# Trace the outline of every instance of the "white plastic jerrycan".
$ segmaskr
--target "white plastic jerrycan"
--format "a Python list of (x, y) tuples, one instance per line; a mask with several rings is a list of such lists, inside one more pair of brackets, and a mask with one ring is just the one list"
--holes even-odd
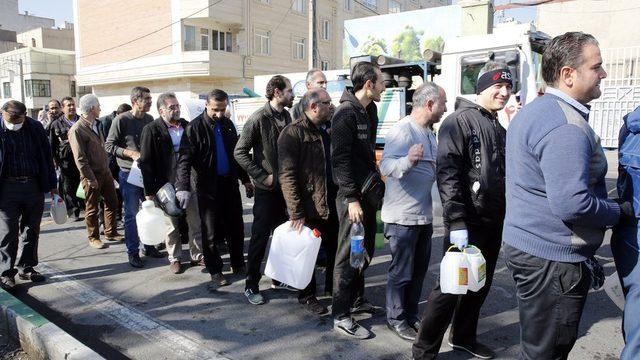
[(468, 290), (471, 291), (476, 292), (483, 288), (485, 284), (486, 280), (486, 262), (480, 250), (475, 246), (472, 245), (464, 248), (463, 252), (466, 256), (469, 264), (470, 274), (468, 284)]
[(161, 243), (164, 241), (168, 231), (168, 226), (165, 221), (165, 217), (163, 211), (155, 206), (154, 202), (150, 200), (147, 200), (142, 203), (142, 208), (136, 216), (137, 230), (141, 242), (146, 245), (156, 245)]
[(443, 258), (440, 265), (440, 285), (442, 293), (457, 294), (466, 294), (468, 289), (469, 277), (469, 263), (466, 255), (462, 252), (453, 252), (452, 249), (456, 248), (454, 244), (448, 249)]
[(312, 230), (305, 225), (300, 233), (291, 227), (291, 222), (287, 221), (274, 230), (269, 251), (268, 259), (265, 269), (265, 275), (273, 279), (281, 282), (297, 289), (303, 289), (308, 285), (311, 280), (321, 242), (320, 232), (316, 229)]

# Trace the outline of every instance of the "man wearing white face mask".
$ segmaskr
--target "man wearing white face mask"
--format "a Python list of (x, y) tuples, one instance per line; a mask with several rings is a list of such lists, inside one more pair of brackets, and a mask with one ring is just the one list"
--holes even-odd
[[(0, 125), (0, 288), (10, 291), (15, 287), (15, 275), (19, 271), (13, 267), (15, 263), (20, 270), (19, 279), (37, 282), (44, 281), (44, 277), (33, 268), (38, 264), (37, 252), (40, 224), (44, 208), (44, 192), (50, 192), (57, 195), (57, 181), (50, 149), (45, 131), (41, 124), (37, 121), (26, 116), (26, 108), (23, 103), (13, 100), (2, 105), (2, 121)], [(16, 260), (19, 246), (21, 256)]]

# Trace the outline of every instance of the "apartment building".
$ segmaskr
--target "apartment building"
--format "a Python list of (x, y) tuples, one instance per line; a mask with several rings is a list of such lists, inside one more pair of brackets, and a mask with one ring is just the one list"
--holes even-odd
[[(205, 94), (213, 88), (219, 87), (233, 94), (240, 94), (244, 87), (252, 88), (254, 75), (303, 71), (308, 70), (311, 47), (309, 33), (309, 0), (157, 0), (153, 2), (141, 0), (106, 0), (99, 2), (84, 0), (74, 0), (76, 55), (78, 85), (93, 86), (94, 93), (100, 97), (105, 111), (110, 111), (120, 103), (127, 102), (130, 89), (136, 85), (148, 86), (154, 95), (169, 90), (175, 91), (180, 98), (193, 98)], [(317, 42), (315, 67), (333, 69), (342, 67), (343, 22), (347, 19), (451, 4), (451, 0), (315, 0), (315, 34)]]

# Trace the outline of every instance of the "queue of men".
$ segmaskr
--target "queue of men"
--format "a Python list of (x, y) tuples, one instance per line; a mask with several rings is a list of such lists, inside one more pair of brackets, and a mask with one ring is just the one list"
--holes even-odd
[[(520, 359), (566, 359), (575, 342), (588, 290), (602, 285), (603, 270), (593, 254), (601, 246), (606, 228), (613, 228), (612, 250), (626, 299), (623, 330), (626, 345), (621, 358), (633, 359), (640, 355), (640, 323), (634, 315), (639, 306), (638, 233), (640, 213), (640, 108), (625, 117), (620, 139), (620, 173), (617, 199), (609, 199), (604, 181), (608, 166), (597, 136), (588, 124), (589, 102), (600, 96), (599, 82), (606, 77), (597, 41), (590, 35), (574, 31), (552, 39), (542, 56), (542, 76), (548, 87), (544, 95), (523, 107), (506, 130), (497, 119), (510, 97), (515, 82), (507, 64), (489, 60), (478, 73), (475, 101), (457, 98), (454, 112), (441, 122), (436, 139), (434, 126), (447, 110), (445, 89), (426, 81), (413, 92), (412, 112), (389, 129), (380, 165), (376, 163), (377, 103), (384, 89), (382, 71), (369, 62), (356, 63), (351, 72), (352, 87), (345, 89), (336, 108), (326, 90), (326, 78), (320, 70), (308, 71), (307, 91), (289, 115), (294, 97), (289, 79), (278, 74), (267, 83), (265, 104), (248, 119), (240, 135), (226, 113), (230, 97), (218, 88), (208, 93), (204, 112), (190, 122), (180, 118), (180, 105), (174, 93), (162, 93), (157, 97), (158, 120), (148, 114), (152, 101), (150, 89), (135, 86), (131, 94), (131, 108), (112, 118), (105, 134), (98, 97), (89, 93), (79, 100), (79, 117), (72, 98), (50, 101), (46, 125), (26, 117), (24, 104), (11, 100), (2, 107), (0, 174), (0, 287), (11, 291), (16, 273), (24, 281), (44, 281), (44, 276), (36, 271), (37, 246), (45, 193), (62, 193), (69, 209), (77, 218), (84, 207), (89, 245), (101, 249), (99, 211), (102, 202), (105, 240), (125, 242), (130, 266), (143, 267), (135, 217), (143, 199), (161, 202), (158, 195), (168, 185), (175, 193), (179, 209), (170, 214), (171, 226), (165, 238), (170, 272), (183, 272), (182, 239), (186, 235), (191, 266), (204, 266), (214, 286), (229, 285), (215, 240), (216, 230), (225, 233), (232, 274), (246, 277), (244, 294), (251, 305), (267, 303), (260, 289), (261, 267), (272, 230), (289, 219), (298, 232), (305, 226), (321, 230), (327, 273), (323, 290), (330, 295), (334, 331), (355, 339), (367, 339), (373, 334), (354, 319), (353, 313), (383, 313), (365, 298), (365, 273), (374, 253), (376, 211), (380, 210), (391, 252), (386, 292), (386, 324), (399, 338), (413, 342), (413, 359), (436, 359), (449, 324), (449, 346), (485, 360), (497, 355), (476, 336), (481, 307), (488, 296), (501, 247), (515, 283), (520, 323)], [(436, 183), (442, 204), (444, 225), (443, 250), (476, 246), (486, 259), (486, 283), (480, 291), (459, 295), (443, 293), (439, 280), (429, 294), (423, 315), (418, 310), (432, 247), (433, 217), (431, 187)], [(271, 288), (296, 291), (299, 303), (312, 314), (323, 316), (330, 311), (319, 299), (315, 274), (306, 288), (298, 290), (273, 280)], [(350, 228), (355, 222), (364, 225), (365, 264), (360, 270), (350, 266)], [(254, 196), (252, 228), (246, 265), (244, 258), (244, 228), (239, 184), (243, 184), (247, 197)], [(117, 182), (124, 204), (124, 238), (116, 231), (119, 202), (108, 155), (115, 157), (119, 170)], [(127, 180), (134, 165), (144, 174), (142, 188)], [(145, 256), (164, 257), (155, 247), (144, 245), (142, 251)], [(84, 202), (76, 197), (77, 186), (84, 192)], [(53, 169), (58, 168), (60, 185)]]

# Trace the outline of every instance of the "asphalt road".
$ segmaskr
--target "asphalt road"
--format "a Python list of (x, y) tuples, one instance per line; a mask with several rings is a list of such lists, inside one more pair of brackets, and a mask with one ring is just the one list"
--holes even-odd
[[(310, 315), (298, 303), (293, 293), (268, 289), (269, 281), (264, 277), (260, 286), (269, 303), (261, 306), (249, 305), (243, 294), (244, 279), (230, 276), (233, 285), (217, 290), (208, 287), (209, 276), (196, 267), (188, 268), (183, 274), (174, 275), (169, 272), (167, 259), (146, 259), (145, 269), (133, 269), (128, 265), (124, 244), (111, 244), (107, 249), (99, 250), (88, 247), (84, 223), (70, 222), (62, 226), (55, 225), (45, 212), (40, 243), (40, 270), (48, 276), (48, 282), (37, 285), (24, 283), (18, 288), (17, 296), (77, 338), (109, 359), (131, 358), (136, 359), (220, 358), (241, 359), (410, 359), (410, 343), (400, 339), (386, 329), (384, 316), (359, 316), (360, 323), (375, 332), (374, 338), (362, 341), (348, 339), (333, 331), (331, 318)], [(513, 282), (501, 256), (498, 262), (494, 283), (481, 314), (478, 339), (497, 351), (500, 359), (516, 359), (519, 346), (519, 326)], [(571, 354), (570, 359), (617, 359), (623, 346), (621, 331), (621, 312), (601, 289), (589, 295), (580, 328), (580, 337)], [(377, 252), (366, 274), (366, 296), (374, 305), (384, 306), (384, 291), (390, 254), (387, 246)], [(437, 276), (442, 252), (442, 220), (436, 216), (429, 272), (424, 282), (422, 308)], [(607, 237), (597, 256), (609, 275), (615, 270)], [(445, 344), (441, 350), (441, 359), (469, 359), (467, 355), (452, 350)], [(611, 190), (615, 187), (615, 153), (607, 153), (610, 165), (607, 184)], [(250, 200), (245, 199), (245, 232), (249, 234), (251, 221)], [(329, 306), (330, 298), (320, 297), (322, 302)], [(228, 257), (225, 255), (225, 271), (228, 271)]]

